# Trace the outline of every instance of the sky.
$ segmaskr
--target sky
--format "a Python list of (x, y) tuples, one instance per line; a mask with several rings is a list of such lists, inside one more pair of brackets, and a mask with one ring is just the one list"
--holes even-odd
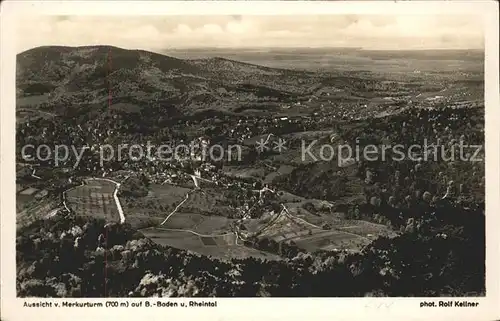
[(35, 47), (49, 45), (62, 45), (73, 46), (103, 44), (116, 46), (129, 49), (140, 49), (160, 52), (164, 50), (206, 47), (228, 48), (283, 47), (359, 47), (376, 50), (421, 49), (482, 49), (484, 45), (483, 26), (480, 16), (448, 15), (348, 15), (252, 16), (231, 15), (223, 16), (78, 16), (59, 16), (40, 15), (23, 17), (19, 21), (17, 32), (17, 51), (21, 52)]

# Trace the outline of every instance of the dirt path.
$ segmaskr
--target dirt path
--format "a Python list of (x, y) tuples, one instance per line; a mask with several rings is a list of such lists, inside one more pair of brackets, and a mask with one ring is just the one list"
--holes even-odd
[[(179, 209), (189, 198), (190, 194), (200, 188), (197, 180), (202, 180), (212, 182), (214, 182), (210, 180), (204, 179), (200, 177), (189, 174), (193, 180), (194, 184), (195, 184), (195, 188), (187, 192), (185, 197), (174, 209), (158, 226), (163, 226)], [(235, 241), (235, 245), (238, 245), (238, 240), (240, 237), (237, 232), (231, 232), (220, 234), (201, 234), (192, 230), (186, 229), (175, 229), (156, 227), (152, 227), (147, 229), (155, 228), (161, 230), (169, 231), (186, 232), (196, 235), (200, 237), (219, 237), (224, 236), (235, 235), (236, 237)]]
[(217, 237), (233, 235), (235, 234), (234, 232), (230, 232), (221, 234), (201, 234), (197, 232), (191, 230), (185, 229), (176, 229), (166, 228), (152, 227), (149, 229), (155, 229), (168, 231), (181, 232), (188, 232), (195, 235), (202, 237)]
[(185, 197), (184, 200), (179, 203), (175, 208), (164, 220), (164, 221), (159, 224), (161, 226), (165, 224), (172, 215), (176, 213), (179, 208), (188, 200), (190, 193), (194, 190), (189, 190), (191, 191), (187, 192)]

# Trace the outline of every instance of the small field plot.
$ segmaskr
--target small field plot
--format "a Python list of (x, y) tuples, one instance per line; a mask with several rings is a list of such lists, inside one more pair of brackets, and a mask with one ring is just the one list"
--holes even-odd
[(264, 179), (264, 183), (272, 183), (273, 180), (279, 176), (283, 175), (287, 175), (291, 173), (295, 168), (295, 167), (288, 165), (281, 165), (281, 166), (277, 168), (277, 170), (268, 174)]
[(304, 220), (318, 226), (322, 226), (327, 220), (327, 215), (330, 215), (329, 203), (324, 201), (312, 199), (309, 199), (298, 202), (289, 202), (285, 203), (289, 211), (293, 216)]
[(25, 195), (18, 193), (16, 196), (16, 206), (18, 210), (22, 210), (24, 208), (31, 202), (34, 200), (34, 197), (30, 195)]
[(190, 191), (190, 189), (174, 185), (166, 184), (162, 185), (158, 184), (152, 184), (149, 188), (151, 192), (148, 196), (148, 197), (152, 197), (164, 199), (169, 199), (167, 198), (171, 197), (175, 199), (184, 197), (186, 193)]
[(217, 235), (226, 233), (231, 230), (231, 220), (227, 218), (218, 216), (211, 216), (181, 212), (177, 212), (169, 218), (167, 222), (162, 226), (162, 228), (190, 230), (197, 233), (205, 235)]
[(163, 213), (157, 212), (149, 212), (143, 208), (135, 207), (123, 207), (124, 214), (126, 218), (126, 223), (130, 224), (134, 229), (141, 229), (159, 225), (164, 219)]
[(144, 202), (149, 203), (144, 207), (158, 207), (160, 206), (168, 211), (173, 209), (186, 198), (187, 193), (189, 192), (189, 196), (178, 210), (180, 212), (198, 214), (210, 216), (222, 216), (226, 217), (235, 212), (228, 206), (229, 202), (225, 194), (228, 191), (220, 188), (205, 188), (201, 191), (197, 190), (194, 191), (180, 187), (175, 186), (171, 188), (173, 193), (168, 195), (160, 194), (155, 191), (150, 195), (144, 198)]
[(232, 245), (228, 246), (217, 246), (205, 247), (198, 253), (208, 256), (228, 261), (234, 258), (239, 259), (243, 259), (251, 257), (255, 258), (259, 258), (265, 260), (280, 260), (280, 257), (276, 255), (270, 253), (264, 252), (240, 245)]
[(217, 216), (203, 216), (203, 221), (193, 227), (195, 231), (201, 234), (222, 234), (230, 230), (230, 224), (233, 221), (225, 217)]
[(110, 181), (101, 179), (88, 179), (84, 181), (87, 187), (99, 190), (104, 193), (113, 193), (116, 187), (116, 184)]
[(301, 202), (305, 200), (306, 199), (302, 197), (291, 193), (286, 191), (279, 191), (279, 198), (281, 202), (286, 203), (294, 203)]
[(66, 200), (67, 204), (77, 215), (98, 217), (99, 218), (104, 218), (109, 221), (120, 221), (120, 217), (116, 203), (113, 197), (113, 193), (115, 188), (115, 184), (108, 181), (96, 179), (97, 180), (87, 180), (85, 185), (76, 187), (66, 192)]
[(232, 233), (227, 233), (225, 234), (221, 234), (223, 235), (212, 237), (219, 246), (238, 245), (237, 240), (236, 234)]
[(204, 216), (199, 214), (185, 213), (177, 212), (169, 218), (169, 219), (163, 226), (164, 228), (179, 229), (186, 229), (195, 230), (197, 226), (203, 222), (207, 218)]
[(269, 168), (263, 167), (254, 168), (246, 166), (224, 166), (222, 170), (224, 174), (231, 177), (242, 178), (255, 178), (264, 179), (268, 174), (272, 172)]
[(329, 232), (318, 233), (305, 237), (294, 240), (298, 246), (307, 250), (312, 251), (320, 249), (327, 250), (345, 249), (350, 250), (355, 250), (371, 242), (358, 236), (351, 234), (347, 234), (340, 231), (327, 231)]
[(120, 196), (120, 201), (126, 217), (126, 221), (136, 228), (144, 228), (160, 224), (176, 207), (179, 204), (185, 199), (186, 195), (191, 189), (180, 187), (173, 185), (158, 185), (151, 185), (148, 195), (141, 197), (132, 197)]
[(391, 236), (395, 234), (390, 228), (384, 225), (363, 221), (352, 221), (352, 224), (347, 225), (337, 228), (340, 230), (372, 239), (382, 235), (387, 236)]
[(253, 234), (258, 234), (258, 233), (262, 234), (266, 232), (276, 221), (282, 219), (281, 215), (278, 213), (264, 213), (261, 218), (257, 219), (248, 219), (244, 221), (244, 227), (246, 232)]
[(278, 242), (283, 241), (294, 239), (301, 236), (306, 235), (311, 235), (315, 233), (323, 231), (323, 230), (315, 227), (304, 222), (288, 216), (283, 214), (279, 214), (275, 219), (270, 220), (269, 224), (262, 229), (257, 235), (261, 237), (265, 237), (273, 239)]
[(18, 97), (16, 100), (16, 106), (19, 107), (34, 106), (39, 105), (45, 102), (47, 102), (50, 97), (48, 94), (43, 94), (41, 95), (34, 95), (30, 96)]
[(255, 257), (264, 259), (275, 260), (280, 258), (275, 255), (266, 253), (240, 245), (236, 245), (236, 236), (231, 233), (221, 236), (199, 236), (193, 233), (182, 231), (175, 231), (159, 228), (146, 228), (139, 231), (158, 244), (191, 251), (200, 254), (224, 260), (230, 260), (233, 258), (240, 258)]
[(336, 250), (340, 249), (353, 250), (358, 250), (372, 241), (369, 238), (359, 235), (334, 229), (330, 230), (321, 229), (297, 217), (281, 214), (277, 218), (271, 219), (267, 225), (263, 227), (257, 235), (257, 237), (263, 237), (271, 239), (277, 242), (287, 242), (294, 241), (299, 247), (311, 252), (317, 250)]
[(226, 205), (216, 205), (217, 199), (222, 197), (221, 193), (217, 194), (211, 190), (207, 190), (206, 192), (196, 191), (172, 185), (168, 185), (153, 189), (146, 197), (120, 197), (127, 221), (137, 228), (144, 228), (158, 225), (163, 222), (168, 216), (170, 218), (161, 226), (165, 228), (176, 229), (192, 230), (202, 234), (219, 234), (216, 232), (227, 230), (231, 221), (224, 216), (220, 216), (222, 212), (230, 210)]
[(199, 214), (210, 213), (214, 211), (217, 203), (219, 201), (223, 198), (222, 194), (215, 189), (210, 189), (208, 188), (203, 190), (203, 192), (199, 191), (195, 191), (191, 192), (187, 201), (182, 205), (182, 210), (186, 212), (199, 213)]
[(21, 206), (18, 205), (16, 219), (16, 226), (19, 227), (27, 225), (39, 219), (46, 217), (53, 209), (57, 208), (59, 204), (59, 200), (43, 199), (39, 200), (33, 199), (31, 202), (25, 203)]
[(188, 232), (178, 231), (172, 231), (159, 228), (148, 228), (139, 231), (144, 234), (144, 235), (160, 245), (166, 246), (198, 252), (204, 245), (203, 243), (197, 235)]
[(205, 246), (217, 246), (217, 244), (214, 238), (212, 237), (201, 237), (200, 236), (201, 240)]

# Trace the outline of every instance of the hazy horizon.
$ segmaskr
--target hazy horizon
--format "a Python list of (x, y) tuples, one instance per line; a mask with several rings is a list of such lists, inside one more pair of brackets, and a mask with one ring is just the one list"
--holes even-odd
[(19, 54), (33, 49), (47, 47), (57, 47), (80, 48), (98, 46), (105, 46), (114, 47), (127, 50), (144, 50), (164, 54), (169, 52), (184, 51), (202, 52), (211, 51), (221, 51), (225, 50), (230, 51), (244, 51), (248, 52), (253, 51), (266, 52), (279, 51), (308, 50), (312, 51), (317, 50), (331, 50), (359, 52), (379, 51), (383, 52), (385, 51), (389, 52), (392, 51), (396, 52), (413, 51), (439, 51), (443, 52), (450, 51), (464, 51), (485, 52), (484, 48), (415, 48), (409, 49), (405, 48), (397, 49), (369, 49), (357, 47), (299, 47), (184, 47), (152, 50), (148, 50), (137, 48), (125, 48), (120, 46), (116, 46), (108, 44), (92, 44), (88, 45), (41, 45), (26, 49), (17, 53)]
[(106, 16), (26, 16), (20, 19), (17, 30), (17, 53), (38, 47), (55, 45), (72, 46), (110, 45), (126, 49), (136, 49), (160, 52), (171, 50), (202, 49), (273, 49), (316, 48), (379, 50), (453, 50), (484, 49), (484, 32), (482, 22), (479, 16), (451, 15), (311, 15), (289, 16), (152, 16), (130, 16), (126, 17)]

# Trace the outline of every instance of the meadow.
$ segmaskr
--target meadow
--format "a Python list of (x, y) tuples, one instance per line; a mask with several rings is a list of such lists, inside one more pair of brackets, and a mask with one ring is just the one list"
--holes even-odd
[(186, 250), (199, 254), (208, 256), (224, 260), (230, 260), (234, 258), (244, 258), (253, 257), (272, 260), (276, 260), (280, 258), (275, 255), (247, 247), (238, 242), (235, 234), (230, 232), (220, 235), (208, 235), (202, 236), (190, 231), (175, 230), (159, 227), (152, 227), (140, 230), (140, 232), (158, 244)]

